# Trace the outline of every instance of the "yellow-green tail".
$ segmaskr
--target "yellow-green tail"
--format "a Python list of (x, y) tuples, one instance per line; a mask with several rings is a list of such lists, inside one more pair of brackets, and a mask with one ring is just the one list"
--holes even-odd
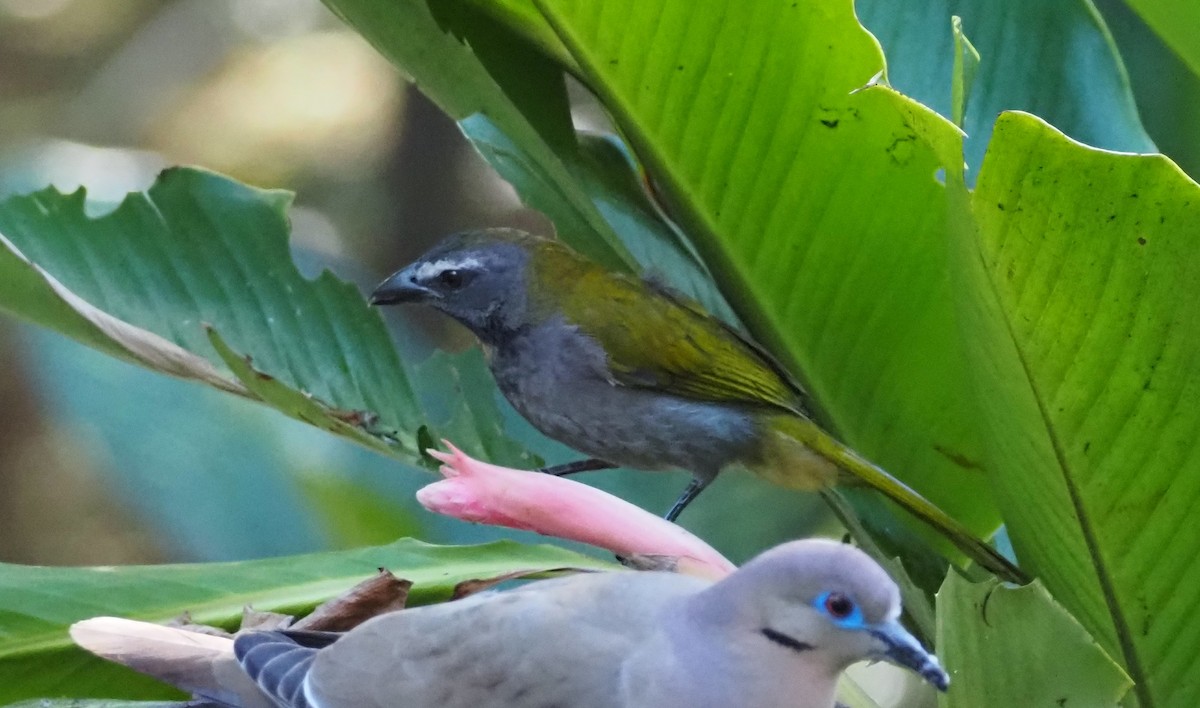
[(775, 483), (792, 488), (814, 490), (835, 484), (840, 470), (879, 492), (936, 530), (967, 556), (984, 568), (1009, 582), (1027, 582), (1028, 578), (1023, 572), (959, 522), (914, 490), (824, 431), (811, 421), (798, 416), (781, 415), (773, 419), (763, 464), (751, 466), (755, 472)]

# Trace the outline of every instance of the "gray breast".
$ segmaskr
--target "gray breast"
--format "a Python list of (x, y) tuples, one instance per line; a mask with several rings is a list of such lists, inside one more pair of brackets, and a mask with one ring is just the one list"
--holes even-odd
[(546, 435), (588, 455), (629, 467), (652, 470), (678, 467), (707, 478), (749, 452), (757, 434), (757, 427), (746, 410), (616, 384), (608, 371), (606, 354), (594, 340), (558, 319), (523, 332), (492, 351), (491, 367), (498, 385), (515, 409)]

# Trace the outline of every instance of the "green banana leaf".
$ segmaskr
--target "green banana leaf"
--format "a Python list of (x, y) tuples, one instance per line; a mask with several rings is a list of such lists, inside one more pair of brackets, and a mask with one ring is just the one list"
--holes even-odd
[(1016, 554), (1134, 680), (1134, 693), (1142, 706), (1190, 706), (1200, 699), (1200, 627), (1184, 619), (1195, 597), (1184, 580), (1200, 570), (1194, 549), (1200, 538), (1200, 521), (1190, 508), (1200, 477), (1200, 389), (1195, 365), (1200, 333), (1195, 304), (1200, 294), (1200, 187), (1163, 156), (1116, 154), (1079, 145), (1031, 115), (1005, 114), (999, 121), (974, 195), (962, 193), (954, 241), (964, 338), (969, 342), (980, 418), (991, 428), (988, 458), (996, 493)]
[(366, 580), (383, 567), (414, 583), (409, 602), (417, 605), (447, 599), (455, 584), (466, 580), (496, 577), (515, 570), (544, 571), (562, 568), (610, 568), (614, 565), (551, 546), (530, 546), (507, 542), (467, 547), (439, 547), (408, 539), (381, 546), (336, 552), (227, 563), (81, 568), (56, 568), (0, 564), (0, 700), (0, 705), (22, 700), (47, 697), (144, 699), (180, 697), (177, 691), (122, 667), (102, 660), (73, 645), (66, 628), (75, 621), (97, 616), (116, 616), (163, 623), (187, 614), (192, 622), (237, 629), (245, 604), (259, 610), (298, 615)]
[(333, 432), (381, 453), (412, 463), (424, 461), (417, 433), (423, 428), (434, 430), (430, 437), (451, 436), (467, 449), (502, 463), (528, 464), (528, 456), (499, 432), (475, 425), (473, 418), (499, 417), (490, 396), (472, 396), (469, 403), (483, 408), (475, 416), (430, 420), (413, 388), (414, 372), (403, 364), (378, 312), (369, 308), (358, 289), (326, 272), (315, 280), (305, 279), (294, 266), (287, 245), (289, 229), (285, 212), (290, 194), (255, 189), (201, 169), (168, 169), (147, 192), (129, 196), (116, 210), (95, 219), (84, 212), (84, 192), (64, 196), (53, 189), (0, 202), (0, 308), (125, 360), (271, 405), (290, 416)]

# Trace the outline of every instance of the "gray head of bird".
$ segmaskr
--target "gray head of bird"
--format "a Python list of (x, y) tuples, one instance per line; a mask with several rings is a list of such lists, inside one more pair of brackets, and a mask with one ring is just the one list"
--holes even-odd
[(423, 303), (442, 311), (465, 325), (485, 342), (493, 342), (526, 324), (531, 316), (529, 294), (549, 290), (534, 281), (536, 276), (565, 254), (576, 258), (557, 242), (512, 229), (489, 229), (455, 234), (444, 239), (416, 260), (388, 277), (375, 289), (370, 298), (371, 304)]
[(950, 679), (937, 660), (900, 623), (901, 602), (897, 585), (877, 563), (857, 548), (833, 541), (810, 539), (783, 544), (760, 555), (733, 574), (700, 595), (754, 597), (756, 602), (740, 602), (730, 613), (728, 602), (719, 597), (697, 603), (715, 612), (729, 614), (722, 620), (742, 626), (746, 631), (756, 631), (783, 650), (826, 658), (836, 672), (860, 660), (882, 660), (912, 670), (944, 692)]

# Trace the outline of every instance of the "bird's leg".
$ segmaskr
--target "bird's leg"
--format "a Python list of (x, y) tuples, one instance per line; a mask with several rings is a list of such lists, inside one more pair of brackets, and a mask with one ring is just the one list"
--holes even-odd
[(595, 458), (587, 458), (589, 459), (578, 460), (566, 463), (541, 468), (537, 471), (556, 476), (569, 476), (580, 472), (610, 469), (616, 468), (617, 465), (606, 461)]
[(709, 484), (713, 480), (694, 477), (668, 512), (664, 518), (668, 521), (674, 522), (680, 514)]

